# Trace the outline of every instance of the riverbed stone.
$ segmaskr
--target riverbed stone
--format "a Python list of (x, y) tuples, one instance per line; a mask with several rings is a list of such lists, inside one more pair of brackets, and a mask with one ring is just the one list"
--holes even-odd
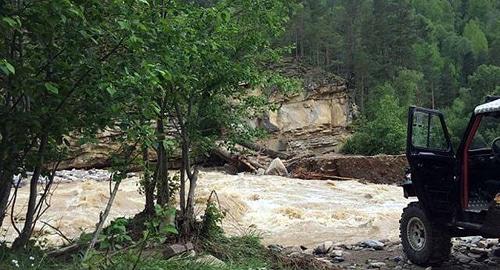
[(498, 245), (499, 243), (499, 239), (486, 239), (487, 248), (491, 248)]
[(342, 257), (344, 253), (342, 250), (334, 250), (336, 249), (330, 251), (330, 256), (333, 257)]
[(268, 168), (266, 169), (265, 174), (268, 175), (287, 176), (288, 176), (288, 172), (287, 169), (283, 163), (280, 158), (275, 158), (270, 164)]
[(290, 255), (294, 253), (302, 253), (303, 251), (301, 247), (299, 246), (287, 246), (289, 247), (285, 247), (282, 251), (283, 254), (286, 255)]
[(500, 257), (500, 248), (496, 248), (492, 250), (492, 255), (496, 257)]
[(369, 264), (369, 268), (379, 269), (386, 266), (386, 263), (382, 262), (372, 262)]
[(212, 255), (207, 254), (207, 255), (200, 256), (197, 260), (196, 258), (196, 262), (201, 264), (214, 266), (219, 267), (225, 267), (226, 265), (226, 263), (221, 260), (217, 258)]
[(278, 253), (283, 251), (284, 247), (280, 245), (274, 244), (270, 244), (272, 245), (268, 245), (268, 248), (270, 251)]
[(334, 243), (331, 241), (326, 241), (316, 247), (314, 251), (315, 254), (319, 254), (323, 255), (329, 253), (333, 248)]
[(363, 247), (367, 248), (371, 248), (375, 250), (380, 250), (384, 249), (385, 244), (380, 241), (376, 240), (367, 240), (360, 242), (360, 246)]
[(471, 247), (470, 250), (471, 253), (476, 254), (482, 256), (487, 256), (488, 254), (491, 250), (489, 249), (477, 247)]
[(164, 257), (166, 258), (170, 258), (177, 255), (181, 254), (194, 249), (194, 247), (192, 243), (188, 243), (184, 244), (173, 244), (166, 247), (163, 253)]

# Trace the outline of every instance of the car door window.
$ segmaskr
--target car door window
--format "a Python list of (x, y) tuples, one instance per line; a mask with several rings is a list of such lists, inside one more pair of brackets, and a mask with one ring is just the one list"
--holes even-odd
[(477, 130), (469, 150), (490, 149), (493, 141), (500, 136), (500, 114), (493, 114), (489, 115), (486, 115), (482, 117), (480, 125)]
[(433, 150), (445, 151), (448, 149), (448, 145), (447, 140), (445, 136), (444, 128), (441, 122), (439, 115), (434, 114), (426, 112), (418, 111), (414, 113), (412, 127), (413, 125), (412, 142), (413, 146), (419, 148)]

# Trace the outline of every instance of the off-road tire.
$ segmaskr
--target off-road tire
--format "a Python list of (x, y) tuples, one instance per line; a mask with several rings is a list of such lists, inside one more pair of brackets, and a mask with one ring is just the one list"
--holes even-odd
[[(443, 226), (431, 222), (428, 218), (423, 208), (419, 204), (418, 202), (412, 202), (404, 209), (400, 221), (400, 237), (402, 242), (403, 250), (410, 261), (421, 266), (433, 266), (438, 265), (448, 260), (451, 252), (451, 238), (447, 230)], [(422, 242), (416, 242), (408, 239), (413, 236), (409, 236), (408, 230), (412, 230), (409, 225), (410, 221), (412, 224), (416, 223), (423, 226), (425, 232), (422, 238), (426, 240)], [(414, 248), (413, 246), (418, 246), (418, 248)]]

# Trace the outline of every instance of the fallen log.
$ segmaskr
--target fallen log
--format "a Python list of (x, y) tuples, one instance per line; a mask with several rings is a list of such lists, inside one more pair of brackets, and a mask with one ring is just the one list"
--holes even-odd
[[(211, 151), (216, 155), (227, 162), (228, 163), (236, 167), (238, 171), (243, 171), (256, 172), (257, 168), (248, 160), (244, 158), (240, 155), (234, 155), (232, 154), (228, 151), (224, 149), (220, 148), (215, 148)], [(257, 166), (261, 168), (261, 165)]]
[(60, 248), (61, 249), (53, 250), (48, 252), (47, 255), (51, 257), (59, 257), (65, 255), (71, 255), (78, 251), (82, 248), (82, 245), (79, 243), (75, 243), (68, 246)]
[(239, 142), (240, 145), (247, 148), (264, 154), (274, 159), (275, 158), (279, 158), (285, 160), (289, 159), (292, 156), (285, 153), (276, 151), (257, 144), (250, 142)]

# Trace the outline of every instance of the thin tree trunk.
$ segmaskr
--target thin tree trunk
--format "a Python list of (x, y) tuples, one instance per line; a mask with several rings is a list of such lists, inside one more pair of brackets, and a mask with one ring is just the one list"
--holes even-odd
[(362, 76), (361, 80), (362, 84), (360, 88), (360, 104), (361, 112), (365, 113), (365, 89), (364, 76)]
[(48, 134), (43, 134), (40, 140), (40, 144), (38, 152), (38, 160), (31, 179), (30, 184), (30, 191), (26, 216), (24, 226), (22, 230), (20, 235), (15, 239), (12, 245), (13, 249), (17, 249), (25, 247), (28, 242), (33, 230), (33, 226), (34, 216), (36, 212), (37, 200), (37, 191), (38, 181), (40, 177), (42, 169), (46, 148), (48, 141)]
[(0, 152), (0, 228), (2, 225), (4, 219), (6, 215), (8, 202), (12, 186), (13, 174), (9, 167), (11, 167), (8, 161), (10, 160), (12, 163), (12, 157), (8, 153), (7, 149), (7, 144), (8, 144), (5, 140), (6, 136), (6, 132), (3, 127), (1, 131)]
[(431, 101), (432, 109), (435, 109), (435, 99), (434, 86), (432, 82), (431, 85)]
[(104, 213), (101, 213), (100, 218), (100, 219), (97, 225), (91, 241), (85, 253), (84, 258), (86, 258), (91, 249), (93, 249), (103, 228), (105, 222), (108, 216), (114, 201), (120, 185), (121, 181), (119, 181), (115, 183), (113, 190), (110, 195), (110, 197), (107, 203)]
[(2, 167), (0, 171), (0, 227), (2, 227), (3, 221), (6, 215), (7, 211), (8, 202), (10, 195), (12, 186), (13, 176), (12, 172), (3, 166)]
[(156, 163), (157, 168), (156, 173), (157, 173), (156, 177), (157, 193), (157, 203), (162, 206), (168, 205), (169, 196), (168, 177), (168, 170), (167, 163), (166, 150), (163, 143), (165, 138), (164, 125), (163, 119), (160, 117), (157, 121), (157, 133), (158, 137), (157, 144), (158, 142), (157, 153), (157, 165)]
[(182, 217), (185, 216), (186, 210), (186, 193), (185, 187), (186, 177), (183, 163), (181, 166), (180, 177), (180, 188), (179, 193), (180, 205), (181, 215)]
[(149, 168), (148, 149), (146, 146), (143, 146), (142, 152), (142, 157), (145, 167), (144, 176), (145, 205), (144, 212), (144, 213), (148, 215), (150, 215), (154, 213), (154, 199), (155, 183), (149, 172)]
[(187, 212), (186, 210), (188, 217), (188, 225), (191, 227), (193, 224), (194, 220), (194, 216), (195, 196), (195, 191), (197, 186), (198, 174), (199, 172), (197, 167), (195, 166), (193, 170), (194, 170), (189, 179), (190, 184), (189, 185), (189, 190), (187, 200)]

